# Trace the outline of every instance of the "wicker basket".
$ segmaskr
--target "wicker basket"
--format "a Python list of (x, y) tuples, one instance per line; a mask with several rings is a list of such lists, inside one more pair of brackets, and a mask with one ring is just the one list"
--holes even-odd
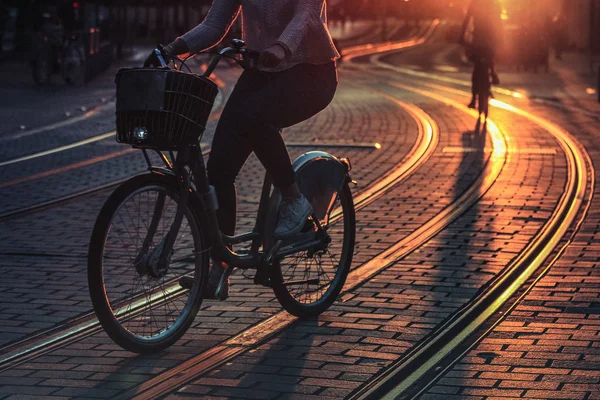
[(216, 84), (210, 80), (199, 75), (172, 70), (151, 68), (121, 69), (116, 76), (117, 92), (116, 114), (117, 130), (117, 141), (138, 147), (162, 150), (175, 150), (182, 147), (197, 144), (204, 130), (218, 90)]

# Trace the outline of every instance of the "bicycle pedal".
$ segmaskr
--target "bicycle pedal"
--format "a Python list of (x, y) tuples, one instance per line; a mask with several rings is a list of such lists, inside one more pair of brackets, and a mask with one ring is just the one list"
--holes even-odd
[(254, 277), (254, 284), (261, 285), (265, 287), (272, 288), (272, 285), (269, 277), (267, 272), (264, 269), (260, 268), (262, 269), (258, 269)]
[(300, 233), (305, 233), (316, 230), (315, 229), (315, 226), (313, 220), (312, 222), (312, 217), (308, 219), (307, 219), (304, 225), (300, 231)]

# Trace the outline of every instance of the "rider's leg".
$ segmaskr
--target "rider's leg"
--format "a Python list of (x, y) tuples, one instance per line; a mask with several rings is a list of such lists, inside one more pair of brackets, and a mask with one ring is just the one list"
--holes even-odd
[[(209, 159), (207, 166), (207, 170), (210, 184), (214, 186), (219, 204), (219, 208), (216, 213), (219, 227), (224, 234), (231, 236), (235, 235), (237, 204), (235, 182), (236, 175), (249, 155), (251, 151), (244, 139), (236, 135), (219, 135), (215, 134)], [(215, 293), (227, 264), (212, 259), (205, 298), (217, 298)], [(229, 277), (221, 290), (221, 299), (227, 298), (229, 293)], [(227, 117), (223, 124), (219, 123), (217, 132), (229, 131), (230, 126)]]
[(492, 84), (495, 85), (499, 85), (500, 83), (499, 77), (495, 68), (495, 53), (493, 49), (489, 49), (488, 56), (489, 62), (489, 66), (492, 79)]
[[(303, 64), (282, 72), (273, 73), (245, 72), (238, 84), (248, 95), (237, 111), (240, 135), (246, 138), (257, 156), (266, 169), (274, 186), (281, 190), (284, 200), (281, 205), (279, 222), (275, 232), (279, 235), (290, 234), (302, 227), (304, 219), (310, 214), (310, 204), (301, 194), (296, 182), (289, 155), (279, 129), (299, 123), (313, 116), (326, 107), (332, 99), (337, 85), (337, 77), (334, 63), (322, 65), (311, 65)], [(283, 229), (284, 225), (291, 229)]]
[(213, 139), (211, 151), (207, 165), (207, 170), (209, 182), (215, 188), (219, 205), (217, 212), (217, 217), (221, 231), (227, 235), (235, 235), (237, 206), (235, 182), (236, 177), (252, 150), (246, 139), (238, 134), (235, 113), (226, 107), (219, 122)]
[[(216, 189), (219, 206), (217, 217), (221, 230), (226, 234), (231, 235), (235, 234), (236, 212), (236, 202), (235, 179), (250, 153), (254, 151), (261, 162), (265, 166), (274, 185), (281, 190), (285, 200), (291, 204), (303, 198), (296, 183), (289, 155), (281, 134), (281, 128), (293, 125), (309, 118), (325, 108), (333, 98), (337, 84), (337, 76), (334, 63), (318, 66), (298, 66), (280, 73), (265, 73), (253, 71), (244, 72), (230, 96), (217, 126), (207, 167), (209, 181)], [(224, 269), (214, 267), (211, 271), (211, 277), (219, 278)], [(209, 284), (214, 285), (215, 279), (209, 279)]]
[[(217, 126), (213, 140), (211, 151), (207, 165), (207, 171), (209, 182), (215, 189), (217, 196), (219, 207), (216, 213), (220, 230), (225, 234), (231, 236), (235, 234), (236, 223), (237, 203), (235, 180), (239, 171), (252, 151), (250, 146), (246, 139), (238, 134), (238, 129), (235, 110), (243, 99), (243, 92), (234, 90), (230, 97)], [(207, 292), (204, 298), (215, 298), (215, 291), (223, 273), (227, 266), (219, 261), (213, 260), (210, 271)], [(225, 299), (228, 295), (229, 280), (226, 280), (224, 289)]]
[(338, 81), (333, 63), (319, 66), (307, 65), (300, 65), (286, 71), (274, 73), (246, 71), (242, 74), (227, 103), (217, 127), (207, 167), (209, 182), (216, 188), (220, 209), (217, 215), (224, 234), (232, 234), (235, 229), (235, 206), (236, 202), (234, 184), (235, 178), (252, 150), (268, 171), (272, 183), (288, 198), (295, 198), (299, 194), (287, 149), (281, 135), (280, 128), (287, 127), (308, 119), (326, 107), (333, 97)]
[(475, 63), (473, 67), (472, 78), (472, 98), (469, 104), (468, 103), (468, 107), (473, 109), (476, 108), (477, 96), (477, 79), (476, 75), (477, 69), (477, 64)]
[(310, 118), (325, 108), (331, 102), (337, 86), (336, 66), (332, 63), (323, 65), (311, 65), (303, 64), (286, 71), (269, 75), (269, 86), (263, 89), (263, 102), (252, 102), (248, 109), (259, 127), (262, 121), (262, 129), (247, 130), (254, 151), (267, 170), (275, 186), (281, 190), (283, 198), (275, 234), (281, 237), (290, 235), (301, 229), (312, 208), (310, 204), (302, 195), (297, 185), (286, 148), (280, 133), (266, 127), (268, 125), (275, 127), (288, 127)]

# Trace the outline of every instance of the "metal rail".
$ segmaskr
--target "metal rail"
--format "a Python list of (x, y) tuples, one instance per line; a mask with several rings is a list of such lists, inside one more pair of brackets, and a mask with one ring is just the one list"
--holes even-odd
[[(495, 148), (481, 174), (471, 188), (430, 221), (364, 265), (352, 271), (349, 275), (342, 295), (360, 285), (375, 274), (394, 264), (416, 250), (468, 209), (491, 188), (505, 165), (507, 154), (506, 142), (502, 134), (492, 122), (489, 129)], [(164, 395), (194, 379), (200, 375), (217, 368), (221, 365), (263, 343), (292, 324), (296, 318), (284, 312), (278, 312), (269, 318), (215, 347), (210, 349), (170, 370), (117, 397), (119, 399), (131, 398), (142, 399), (150, 399)]]
[[(438, 142), (439, 132), (433, 120), (417, 107), (404, 103), (382, 93), (377, 92), (407, 111), (415, 120), (419, 128), (417, 141), (406, 156), (391, 170), (384, 176), (374, 182), (358, 194), (355, 199), (355, 208), (359, 210), (367, 206), (385, 194), (390, 188), (406, 179), (433, 154)], [(15, 343), (4, 346), (0, 351), (0, 372), (27, 361), (45, 354), (54, 349), (65, 346), (99, 331), (100, 325), (93, 312), (73, 320), (68, 321), (57, 327), (39, 333), (34, 336)]]
[[(381, 375), (354, 394), (351, 399), (394, 399), (414, 395), (416, 383), (426, 379), (426, 385), (417, 392), (421, 394), (428, 386), (449, 369), (452, 363), (445, 368), (434, 372), (434, 368), (448, 356), (462, 343), (471, 336), (511, 298), (544, 263), (555, 249), (574, 222), (577, 215), (583, 204), (589, 176), (587, 166), (589, 162), (589, 156), (575, 138), (557, 125), (523, 110), (497, 100), (492, 100), (492, 105), (528, 119), (548, 132), (558, 141), (566, 157), (569, 171), (566, 187), (552, 216), (529, 244), (492, 284), (489, 288), (465, 307), (457, 312), (427, 338), (394, 364)], [(443, 97), (435, 93), (394, 82), (390, 84), (405, 90), (410, 90), (443, 102)], [(447, 104), (471, 113), (475, 116), (476, 113), (457, 103), (445, 100)], [(449, 91), (467, 96), (471, 95), (465, 92), (449, 89)], [(593, 193), (593, 169), (590, 170), (592, 186), (591, 193)]]
[(0, 138), (0, 143), (6, 142), (11, 140), (18, 139), (40, 133), (64, 127), (88, 119), (97, 115), (108, 108), (112, 107), (116, 104), (114, 100), (112, 100), (104, 104), (95, 107), (81, 115), (77, 116), (61, 121), (44, 125), (39, 127), (9, 135), (4, 136)]

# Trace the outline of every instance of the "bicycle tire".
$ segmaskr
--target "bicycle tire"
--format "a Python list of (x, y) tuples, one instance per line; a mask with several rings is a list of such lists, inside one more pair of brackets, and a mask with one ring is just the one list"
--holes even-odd
[(489, 112), (489, 105), (490, 93), (484, 91), (479, 94), (478, 99), (478, 109), (480, 116), (482, 113), (485, 117), (487, 119)]
[(478, 95), (478, 109), (479, 115), (483, 115), (487, 118), (489, 111), (489, 102), (491, 95), (491, 85), (489, 71), (485, 65), (481, 65), (476, 68), (476, 91)]
[[(301, 318), (308, 318), (316, 316), (328, 309), (342, 290), (351, 266), (354, 249), (356, 224), (355, 219), (355, 210), (349, 185), (345, 183), (339, 193), (336, 201), (342, 211), (341, 224), (342, 233), (341, 241), (338, 241), (340, 228), (334, 229), (339, 234), (334, 234), (331, 230), (332, 225), (324, 227), (332, 237), (332, 241), (327, 250), (330, 261), (334, 264), (333, 252), (338, 253), (338, 246), (342, 245), (339, 251), (339, 260), (334, 278), (330, 280), (329, 285), (320, 297), (321, 289), (318, 289), (317, 296), (314, 301), (304, 302), (300, 293), (290, 291), (297, 268), (287, 267), (295, 260), (301, 261), (301, 257), (305, 257), (305, 268), (302, 272), (303, 280), (314, 279), (320, 282), (322, 275), (328, 275), (314, 254), (311, 258), (306, 251), (293, 255), (293, 258), (275, 259), (270, 269), (270, 277), (274, 292), (282, 307), (291, 314)], [(318, 271), (315, 279), (314, 269), (307, 271), (312, 266), (318, 265), (324, 274)], [(307, 291), (310, 284), (306, 284)]]
[[(137, 261), (150, 226), (156, 222), (155, 234), (151, 240), (150, 252), (160, 246), (160, 238), (165, 236), (170, 226), (169, 217), (174, 216), (179, 198), (177, 179), (173, 176), (149, 173), (133, 177), (118, 187), (110, 196), (104, 205), (96, 221), (90, 241), (88, 259), (88, 285), (93, 308), (104, 330), (117, 344), (126, 350), (140, 354), (161, 351), (176, 342), (188, 329), (200, 308), (208, 276), (209, 255), (204, 238), (203, 223), (197, 218), (196, 211), (202, 210), (196, 197), (191, 196), (184, 213), (182, 224), (173, 247), (172, 258), (163, 276), (151, 275), (149, 265)], [(194, 284), (189, 291), (181, 287), (178, 283), (181, 276), (194, 276)], [(165, 321), (164, 328), (152, 319), (162, 315)], [(135, 294), (135, 288), (139, 288), (144, 292)], [(143, 220), (145, 214), (149, 214), (150, 220)], [(186, 241), (191, 242), (192, 248), (186, 247)], [(134, 224), (124, 222), (129, 217)], [(156, 211), (161, 201), (160, 213)], [(135, 236), (135, 228), (141, 236)], [(158, 200), (163, 192), (163, 200)], [(136, 223), (134, 217), (137, 209)], [(151, 285), (160, 286), (154, 289)]]

